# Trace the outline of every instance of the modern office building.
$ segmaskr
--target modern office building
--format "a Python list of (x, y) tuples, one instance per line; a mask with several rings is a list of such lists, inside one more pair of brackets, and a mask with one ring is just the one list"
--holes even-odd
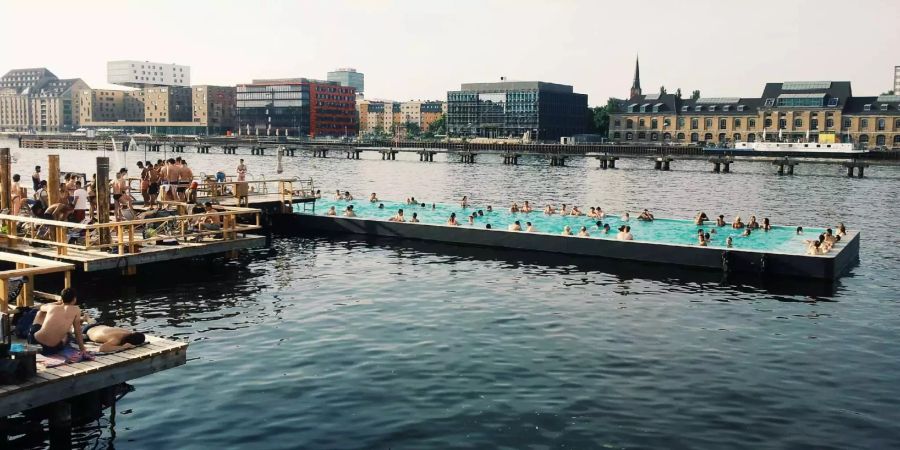
[(138, 90), (90, 89), (81, 91), (78, 101), (79, 117), (79, 125), (90, 125), (96, 122), (140, 122), (144, 120), (145, 109), (143, 92)]
[(362, 95), (364, 92), (364, 74), (355, 70), (354, 68), (339, 68), (333, 71), (327, 73), (327, 81), (337, 82), (342, 86), (354, 88), (357, 94)]
[(31, 69), (17, 69), (7, 72), (0, 80), (0, 130), (35, 132), (51, 132), (72, 131), (79, 121), (79, 112), (77, 108), (77, 100), (82, 90), (89, 90), (88, 85), (80, 79), (60, 79), (44, 67)]
[(620, 109), (611, 113), (609, 137), (614, 142), (637, 142), (642, 143), (667, 142), (715, 145), (760, 141), (818, 142), (820, 138), (855, 144), (863, 148), (900, 148), (900, 95), (887, 95), (866, 97), (853, 97), (850, 81), (791, 81), (766, 83), (760, 96), (744, 97), (703, 97), (696, 99), (681, 99), (677, 95), (656, 93), (644, 95), (639, 92), (621, 103)]
[(192, 122), (193, 117), (192, 112), (192, 89), (189, 87), (172, 86), (170, 87), (150, 87), (142, 90), (144, 99), (144, 121), (149, 122)]
[(478, 83), (462, 84), (460, 90), (448, 92), (447, 111), (447, 120), (448, 133), (452, 136), (464, 136), (499, 138), (504, 137), (522, 137), (527, 133), (535, 140), (556, 140), (563, 136), (585, 133), (587, 109), (587, 95), (573, 92), (573, 86), (536, 81), (502, 81), (494, 83)]
[(140, 88), (155, 86), (171, 86), (190, 87), (190, 66), (143, 61), (126, 60), (108, 61), (107, 66), (108, 83), (131, 87)]
[(206, 134), (223, 134), (234, 130), (235, 126), (236, 87), (203, 85), (192, 87), (192, 112), (193, 122), (202, 126), (206, 126), (208, 130)]
[(336, 82), (297, 78), (286, 79), (254, 80), (249, 84), (238, 85), (236, 91), (236, 110), (238, 131), (242, 134), (329, 137), (356, 135), (358, 128), (355, 104), (355, 88), (345, 87)]

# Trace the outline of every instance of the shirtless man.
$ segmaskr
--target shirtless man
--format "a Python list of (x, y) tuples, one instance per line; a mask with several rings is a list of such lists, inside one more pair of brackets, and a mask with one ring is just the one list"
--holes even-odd
[(140, 171), (140, 191), (144, 205), (149, 205), (149, 195), (148, 191), (149, 189), (148, 172), (150, 169), (149, 165), (145, 167), (143, 161), (138, 161), (137, 166)]
[(555, 212), (554, 207), (553, 209), (552, 205), (548, 204), (544, 210), (544, 214), (547, 215), (553, 215)]
[(533, 209), (530, 204), (528, 200), (524, 201), (524, 204), (520, 211), (524, 213), (529, 213), (533, 211)]
[(336, 216), (336, 210), (335, 206), (331, 206), (328, 210), (325, 215), (328, 216)]
[(49, 220), (62, 221), (68, 221), (68, 216), (74, 212), (74, 207), (67, 203), (56, 203), (47, 208), (44, 212), (44, 218)]
[(755, 215), (752, 215), (747, 225), (748, 229), (758, 229), (761, 225), (758, 223)]
[(629, 240), (629, 241), (634, 239), (633, 235), (632, 235), (630, 226), (625, 226), (624, 228), (624, 232), (623, 239), (625, 240)]
[(526, 232), (534, 232), (536, 231), (531, 222), (526, 222)]
[(394, 222), (405, 222), (404, 213), (403, 209), (399, 209), (396, 215), (395, 215), (389, 219), (389, 221)]
[(516, 220), (518, 221), (516, 221), (508, 227), (509, 231), (522, 231), (522, 227), (521, 226), (520, 221)]
[(417, 216), (417, 213), (414, 212), (410, 221), (412, 223), (418, 223), (420, 222)]
[(82, 331), (82, 318), (81, 311), (77, 304), (77, 297), (73, 288), (64, 288), (61, 293), (61, 301), (53, 304), (42, 305), (29, 332), (29, 342), (33, 344), (41, 344), (43, 355), (51, 355), (63, 351), (68, 341), (68, 333), (71, 329), (75, 329), (75, 339), (80, 351), (84, 353), (85, 349)]
[(638, 220), (643, 221), (653, 221), (654, 217), (652, 213), (651, 213), (646, 209), (644, 209), (642, 213), (638, 216)]
[(188, 166), (187, 161), (182, 159), (181, 166), (179, 172), (179, 185), (177, 191), (180, 200), (187, 203), (187, 196), (186, 191), (190, 186), (193, 181), (193, 174), (192, 170)]
[(346, 217), (357, 217), (354, 211), (353, 210), (353, 205), (348, 205), (343, 215)]
[(572, 236), (571, 226), (567, 225), (563, 228), (562, 235), (567, 236)]
[(582, 226), (579, 231), (578, 236), (583, 237), (589, 237), (589, 234), (587, 228), (584, 226)]
[(369, 201), (371, 203), (375, 203), (379, 201), (377, 197), (376, 193), (373, 192), (370, 196)]
[(745, 225), (742, 221), (740, 216), (736, 216), (732, 224), (732, 228), (735, 229), (741, 229), (745, 227)]
[(101, 344), (98, 351), (106, 353), (129, 349), (142, 344), (145, 342), (145, 335), (142, 333), (122, 328), (102, 325), (95, 322), (83, 326), (82, 333), (89, 341)]
[(165, 188), (163, 194), (164, 200), (175, 200), (180, 176), (180, 168), (176, 166), (176, 159), (169, 159), (163, 169), (162, 174)]
[(157, 200), (160, 190), (160, 172), (161, 168), (159, 165), (151, 166), (149, 160), (147, 163), (148, 167), (147, 173), (148, 187), (147, 191), (149, 198), (149, 209), (159, 205), (157, 205)]
[(721, 215), (721, 214), (717, 217), (716, 222), (716, 226), (721, 227), (726, 225), (726, 223), (724, 220), (724, 215)]

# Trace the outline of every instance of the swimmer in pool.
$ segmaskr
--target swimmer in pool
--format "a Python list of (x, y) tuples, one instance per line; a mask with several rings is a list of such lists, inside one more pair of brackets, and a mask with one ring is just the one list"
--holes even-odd
[(520, 212), (518, 205), (514, 202), (511, 206), (509, 210), (510, 213), (516, 213)]
[(398, 210), (397, 214), (390, 218), (389, 221), (396, 222), (405, 222), (404, 213), (403, 209), (398, 209)]
[(343, 195), (340, 190), (336, 190), (335, 196), (335, 200), (338, 201), (343, 200)]
[(570, 226), (566, 225), (563, 230), (562, 233), (562, 235), (567, 236), (572, 236), (572, 232)]
[(492, 229), (491, 224), (487, 223), (489, 224), (486, 224), (485, 229)]
[(701, 246), (707, 246), (707, 241), (703, 233), (699, 233), (698, 236), (698, 245)]
[(344, 200), (351, 201), (353, 200), (353, 196), (351, 195), (349, 191), (345, 191), (344, 194)]
[(522, 231), (522, 227), (521, 226), (520, 221), (516, 220), (518, 221), (516, 221), (508, 227), (509, 231)]
[(486, 210), (488, 213), (493, 212), (492, 206), (490, 205), (489, 204), (486, 208)]
[(821, 248), (821, 243), (817, 239), (813, 241), (809, 241), (807, 248), (807, 253), (811, 255), (819, 255), (824, 253), (824, 249)]
[(803, 234), (803, 228), (802, 226), (798, 226), (796, 230), (796, 234), (798, 235)]
[(733, 238), (730, 236), (728, 236), (726, 240), (726, 247), (728, 248), (732, 248), (733, 246)]
[(326, 213), (327, 216), (336, 216), (336, 211), (335, 206), (331, 206), (327, 212)]
[(596, 226), (598, 230), (602, 230), (603, 229), (603, 225), (602, 221), (597, 221), (596, 224)]
[(568, 209), (567, 211), (567, 206), (566, 204), (562, 204), (560, 209), (559, 212), (562, 215), (568, 215), (569, 213)]
[(762, 229), (765, 231), (770, 231), (772, 227), (771, 226), (769, 218), (765, 217), (763, 220)]
[(579, 231), (578, 236), (583, 237), (589, 237), (589, 234), (586, 227), (584, 226), (582, 226)]
[(608, 223), (603, 225), (603, 233), (608, 235), (611, 230), (611, 228), (609, 224)]
[(475, 221), (475, 214), (473, 213), (468, 216), (467, 219), (469, 225), (474, 225)]
[(459, 226), (459, 223), (456, 218), (456, 214), (452, 212), (447, 222), (447, 225), (454, 226)]
[(628, 222), (628, 220), (632, 218), (631, 217), (627, 212), (624, 214), (622, 214), (622, 221), (624, 222)]
[(552, 205), (548, 204), (545, 208), (544, 210), (544, 214), (547, 215), (553, 215), (555, 212), (554, 207), (553, 209)]
[(745, 228), (743, 233), (740, 235), (743, 237), (749, 237), (751, 234), (751, 229), (749, 228)]
[(415, 199), (414, 195), (410, 200), (410, 204), (414, 205), (418, 205), (420, 203)]
[(748, 221), (747, 227), (750, 229), (755, 229), (753, 230), (760, 228), (760, 224), (758, 223), (756, 218), (755, 215), (752, 215), (749, 222)]
[(596, 206), (597, 217), (598, 219), (602, 219), (605, 218), (605, 212), (598, 206), (597, 208)]
[(526, 222), (526, 232), (534, 232), (536, 231), (531, 222)]
[(652, 213), (651, 213), (646, 209), (644, 209), (642, 213), (639, 215), (638, 220), (643, 221), (653, 221), (654, 217)]
[(571, 216), (583, 216), (584, 214), (584, 213), (580, 211), (580, 210), (577, 206), (573, 206), (571, 213)]
[(380, 203), (378, 207), (378, 209), (384, 209), (384, 204), (382, 203)]
[(825, 237), (825, 242), (830, 243), (828, 244), (833, 244), (834, 242), (835, 236), (834, 238), (833, 232), (831, 228), (827, 228), (826, 230)]
[(468, 197), (465, 195), (464, 195), (461, 200), (460, 205), (461, 203), (461, 207), (466, 208), (468, 207)]
[(735, 229), (741, 229), (745, 227), (745, 224), (741, 221), (741, 217), (740, 216), (736, 216), (732, 224), (732, 228)]
[(529, 213), (533, 211), (533, 209), (530, 204), (529, 201), (525, 200), (523, 206), (520, 211), (524, 213)]
[(374, 203), (378, 202), (379, 201), (376, 194), (374, 192), (370, 195), (369, 202)]
[(356, 217), (356, 215), (353, 209), (353, 205), (348, 205), (343, 215), (346, 217)]
[(706, 232), (704, 236), (705, 241), (710, 242), (711, 242), (711, 237), (710, 233)]
[(484, 215), (484, 214), (483, 210), (478, 210), (477, 212), (477, 216), (479, 217), (483, 217)]
[(629, 240), (630, 241), (634, 239), (633, 235), (632, 235), (630, 226), (625, 226), (624, 229), (624, 235), (623, 239), (625, 240)]
[(699, 212), (695, 217), (695, 224), (698, 225), (703, 225), (705, 221), (709, 220), (707, 215), (703, 212)]
[(412, 215), (410, 222), (411, 223), (418, 223), (420, 222), (418, 218), (417, 217), (417, 213), (414, 212)]
[(596, 211), (595, 207), (590, 207), (588, 213), (587, 212), (587, 217), (594, 218), (596, 218)]
[(618, 232), (616, 235), (616, 239), (619, 240), (624, 240), (625, 228), (625, 226), (623, 225), (619, 227), (618, 228)]
[(726, 226), (726, 223), (724, 219), (724, 215), (721, 215), (721, 214), (717, 217), (716, 222), (716, 226), (720, 227), (725, 226)]

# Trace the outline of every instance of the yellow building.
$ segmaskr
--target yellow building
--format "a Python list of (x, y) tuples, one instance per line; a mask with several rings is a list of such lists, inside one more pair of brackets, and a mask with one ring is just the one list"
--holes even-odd
[(32, 69), (17, 69), (7, 72), (0, 80), (0, 130), (35, 132), (57, 132), (73, 130), (79, 121), (77, 102), (80, 92), (90, 88), (80, 79), (59, 79), (51, 72), (43, 67)]

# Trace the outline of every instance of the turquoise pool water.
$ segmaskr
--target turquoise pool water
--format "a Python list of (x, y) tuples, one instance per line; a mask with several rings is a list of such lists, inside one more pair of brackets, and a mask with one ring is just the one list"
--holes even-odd
[[(691, 220), (659, 218), (651, 222), (636, 220), (641, 211), (631, 211), (629, 220), (623, 220), (624, 212), (607, 213), (603, 219), (580, 216), (545, 215), (542, 211), (544, 206), (532, 205), (539, 210), (529, 213), (509, 213), (509, 206), (494, 206), (492, 211), (488, 211), (488, 205), (473, 204), (463, 209), (459, 204), (427, 203), (425, 207), (387, 200), (372, 203), (367, 198), (350, 201), (323, 199), (317, 201), (313, 211), (308, 208), (306, 212), (324, 216), (333, 205), (339, 217), (350, 204), (359, 218), (387, 220), (402, 209), (408, 222), (414, 213), (422, 224), (445, 225), (451, 213), (455, 213), (462, 227), (485, 228), (488, 223), (495, 230), (505, 230), (518, 219), (524, 231), (527, 222), (531, 222), (537, 233), (561, 234), (565, 226), (569, 226), (576, 235), (582, 226), (587, 227), (589, 238), (606, 239), (616, 239), (617, 228), (622, 225), (630, 226), (634, 240), (667, 244), (698, 245), (698, 230), (702, 229), (711, 235), (708, 247), (725, 248), (727, 237), (732, 236), (733, 248), (797, 254), (806, 254), (805, 239), (815, 239), (825, 228), (804, 227), (804, 234), (797, 235), (795, 226), (773, 226), (770, 231), (752, 230), (750, 236), (741, 236), (743, 230), (732, 229), (730, 223), (733, 218), (726, 215), (727, 226), (717, 228), (714, 221), (698, 226)], [(481, 210), (484, 215), (475, 219), (474, 224), (468, 224), (468, 216)], [(598, 220), (611, 226), (607, 235), (596, 224)], [(585, 214), (590, 207), (578, 206)], [(832, 252), (838, 252), (842, 244), (837, 244)], [(718, 214), (707, 212), (707, 216), (715, 218)], [(757, 215), (757, 219), (761, 224), (763, 217)], [(745, 223), (749, 221), (749, 217), (742, 217)], [(302, 206), (298, 206), (298, 212), (302, 212)]]

